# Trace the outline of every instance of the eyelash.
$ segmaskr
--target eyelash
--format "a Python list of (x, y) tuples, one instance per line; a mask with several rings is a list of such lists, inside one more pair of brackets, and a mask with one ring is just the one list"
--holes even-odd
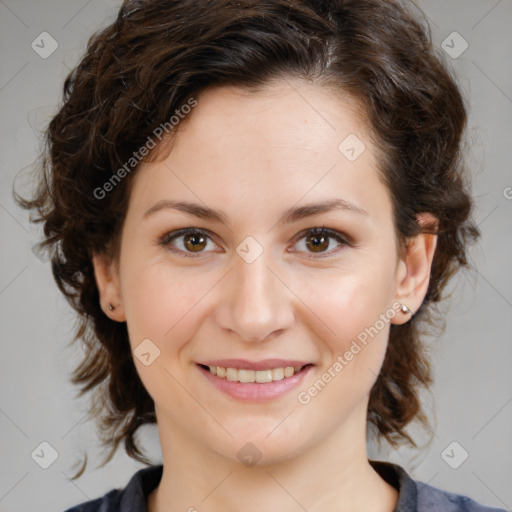
[[(158, 243), (163, 246), (174, 252), (180, 253), (182, 256), (190, 258), (196, 258), (201, 256), (201, 252), (196, 253), (197, 255), (172, 247), (171, 242), (176, 239), (191, 234), (196, 234), (201, 235), (211, 240), (212, 238), (207, 231), (197, 228), (187, 228), (164, 234), (159, 240)], [(351, 243), (337, 231), (323, 227), (320, 228), (316, 227), (305, 230), (297, 235), (295, 243), (309, 235), (324, 236), (335, 239), (338, 242), (343, 246), (351, 246)], [(307, 256), (311, 259), (317, 259), (328, 258), (331, 254), (328, 252), (318, 256)]]

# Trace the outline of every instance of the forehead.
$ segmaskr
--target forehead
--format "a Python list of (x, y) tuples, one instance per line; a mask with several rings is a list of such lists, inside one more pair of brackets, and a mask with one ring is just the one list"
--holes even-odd
[(223, 151), (233, 150), (235, 141), (242, 143), (247, 150), (259, 150), (260, 155), (282, 157), (285, 152), (307, 155), (328, 151), (329, 154), (337, 155), (340, 136), (357, 131), (362, 138), (366, 138), (366, 129), (362, 121), (361, 110), (358, 102), (351, 98), (335, 94), (328, 88), (302, 80), (292, 79), (275, 80), (257, 91), (248, 90), (237, 87), (218, 87), (207, 90), (199, 97), (197, 106), (192, 114), (178, 126), (177, 139), (191, 131), (196, 136), (202, 136), (205, 145), (210, 144), (216, 155), (221, 156)]
[(387, 196), (387, 192), (378, 177), (375, 155), (357, 103), (349, 97), (343, 97), (322, 86), (299, 80), (283, 80), (274, 82), (262, 90), (250, 91), (233, 87), (219, 87), (205, 91), (197, 99), (197, 105), (179, 124), (169, 153), (162, 160), (142, 165), (137, 174), (133, 192), (141, 209), (160, 199), (187, 199), (206, 202), (215, 208), (228, 209), (232, 205), (234, 212), (249, 208), (256, 212), (264, 206), (279, 205), (279, 212), (304, 198), (304, 202), (328, 198), (343, 197), (357, 203), (371, 198), (376, 208), (389, 206), (387, 197), (382, 197), (382, 204), (375, 200), (375, 194)]

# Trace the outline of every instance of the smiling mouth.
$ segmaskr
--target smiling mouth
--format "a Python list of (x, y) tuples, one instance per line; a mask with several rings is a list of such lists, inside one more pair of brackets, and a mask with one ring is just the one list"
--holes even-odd
[(299, 373), (308, 367), (313, 366), (312, 364), (307, 364), (303, 366), (293, 367), (292, 366), (275, 368), (262, 370), (253, 370), (232, 368), (228, 368), (199, 364), (199, 366), (208, 371), (213, 375), (221, 379), (224, 379), (232, 382), (247, 383), (258, 383), (263, 384), (287, 379)]

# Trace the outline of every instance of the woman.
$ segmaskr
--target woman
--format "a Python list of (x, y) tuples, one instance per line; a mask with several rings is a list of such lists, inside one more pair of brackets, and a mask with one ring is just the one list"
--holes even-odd
[(139, 470), (125, 487), (73, 508), (67, 512), (204, 510), (355, 511), (492, 511), (470, 499), (413, 480), (401, 466), (367, 459), (367, 430), (396, 447), (404, 441), (416, 446), (405, 429), (414, 419), (429, 426), (417, 393), (433, 381), (420, 335), (422, 326), (434, 320), (435, 308), (450, 277), (466, 262), (467, 247), (478, 235), (459, 149), (467, 117), (463, 100), (452, 77), (435, 54), (426, 30), (404, 5), (391, 0), (325, 1), (256, 0), (188, 2), (150, 0), (124, 3), (115, 22), (91, 38), (85, 56), (64, 83), (64, 104), (49, 126), (45, 176), (34, 199), (23, 204), (38, 211), (52, 255), (52, 270), (61, 290), (81, 317), (75, 338), (83, 340), (86, 351), (83, 363), (75, 370), (73, 382), (98, 393), (90, 411), (98, 419), (109, 460), (122, 441), (129, 456), (149, 464), (134, 439), (140, 425), (157, 422), (164, 464)]

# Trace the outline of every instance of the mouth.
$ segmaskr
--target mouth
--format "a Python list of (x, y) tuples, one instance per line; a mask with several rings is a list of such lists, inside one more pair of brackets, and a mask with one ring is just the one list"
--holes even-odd
[(297, 366), (286, 366), (270, 368), (259, 370), (228, 367), (207, 365), (199, 364), (200, 367), (221, 379), (225, 379), (231, 382), (248, 383), (258, 383), (263, 384), (278, 381), (292, 377), (313, 364), (308, 364)]
[[(245, 363), (229, 366), (219, 366), (211, 364), (195, 364), (199, 371), (209, 383), (224, 394), (234, 399), (249, 402), (266, 402), (283, 396), (299, 385), (315, 365), (311, 363), (306, 363), (287, 366), (277, 366), (268, 362), (258, 363)], [(247, 368), (247, 366), (258, 366), (260, 369)], [(300, 363), (299, 360), (293, 363)], [(238, 366), (246, 366), (241, 368)]]

